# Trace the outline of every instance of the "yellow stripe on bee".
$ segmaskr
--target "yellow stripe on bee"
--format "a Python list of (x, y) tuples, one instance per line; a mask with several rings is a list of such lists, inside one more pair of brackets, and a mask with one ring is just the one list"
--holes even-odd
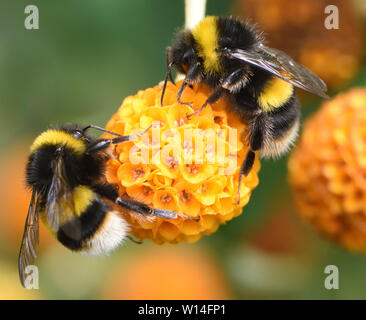
[(45, 212), (44, 210), (39, 213), (41, 220), (43, 223), (46, 229), (53, 237), (57, 238), (57, 233), (52, 230), (48, 223)]
[(41, 147), (45, 145), (61, 145), (67, 147), (71, 149), (76, 153), (80, 155), (86, 151), (86, 146), (85, 142), (79, 139), (74, 138), (71, 134), (60, 130), (50, 129), (40, 134), (35, 140), (31, 146), (30, 151), (32, 153)]
[(218, 46), (218, 38), (217, 21), (217, 17), (209, 16), (204, 19), (192, 30), (192, 34), (197, 44), (198, 55), (203, 59), (204, 63), (204, 68), (208, 73), (212, 73), (219, 72), (221, 68), (219, 57), (217, 52)]
[[(66, 221), (60, 221), (60, 226), (76, 216), (80, 216), (88, 209), (92, 202), (95, 198), (95, 194), (91, 189), (86, 186), (78, 186), (73, 189), (72, 193), (73, 199), (73, 205), (69, 203), (60, 203), (63, 208), (65, 216)], [(49, 225), (47, 220), (45, 211), (43, 209), (40, 213), (40, 217), (45, 227), (53, 236), (57, 238), (57, 232), (54, 232)], [(73, 208), (73, 212), (70, 211), (71, 208)]]
[(91, 189), (86, 186), (78, 186), (73, 189), (73, 193), (74, 205), (75, 214), (79, 216), (87, 210), (95, 198), (95, 194), (94, 193)]
[(275, 77), (269, 81), (261, 93), (258, 99), (258, 102), (261, 109), (267, 112), (275, 109), (285, 104), (289, 100), (293, 93), (294, 87), (289, 83), (279, 78)]

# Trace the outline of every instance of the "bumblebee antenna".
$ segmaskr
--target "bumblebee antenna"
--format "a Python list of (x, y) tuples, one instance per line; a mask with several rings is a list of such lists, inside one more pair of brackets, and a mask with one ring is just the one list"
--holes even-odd
[(82, 130), (83, 134), (84, 133), (89, 129), (91, 128), (101, 131), (112, 134), (112, 135), (121, 136), (120, 134), (116, 133), (100, 127), (93, 125), (89, 125), (83, 129)]

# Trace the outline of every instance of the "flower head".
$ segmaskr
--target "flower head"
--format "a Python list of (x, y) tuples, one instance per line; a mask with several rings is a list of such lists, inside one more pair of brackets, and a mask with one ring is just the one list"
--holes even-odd
[(149, 238), (158, 243), (195, 242), (204, 235), (216, 231), (219, 225), (240, 214), (242, 207), (248, 203), (252, 191), (258, 184), (259, 161), (257, 159), (251, 172), (243, 179), (239, 205), (236, 205), (240, 166), (248, 150), (246, 143), (247, 134), (246, 125), (240, 122), (235, 114), (229, 110), (229, 104), (224, 98), (212, 105), (208, 105), (202, 112), (188, 119), (187, 115), (200, 108), (210, 94), (210, 89), (203, 85), (197, 85), (184, 91), (182, 101), (192, 102), (192, 106), (177, 103), (177, 95), (181, 82), (176, 85), (168, 83), (164, 97), (163, 106), (159, 105), (163, 87), (159, 86), (140, 91), (134, 96), (127, 97), (115, 115), (113, 115), (105, 128), (123, 135), (141, 132), (151, 125), (151, 129), (147, 133), (135, 141), (119, 144), (114, 149), (116, 157), (108, 162), (107, 173), (108, 182), (118, 183), (121, 192), (136, 200), (141, 201), (155, 208), (172, 210), (189, 217), (200, 219), (196, 221), (182, 217), (170, 220), (161, 218), (145, 219), (131, 212), (126, 215), (132, 227), (132, 233), (140, 239)]
[(304, 219), (310, 222), (322, 233), (350, 249), (366, 251), (366, 113), (365, 105), (366, 101), (366, 89), (359, 88), (349, 91), (324, 104), (318, 112), (306, 123), (300, 142), (290, 158), (289, 163), (289, 176), (299, 210)]

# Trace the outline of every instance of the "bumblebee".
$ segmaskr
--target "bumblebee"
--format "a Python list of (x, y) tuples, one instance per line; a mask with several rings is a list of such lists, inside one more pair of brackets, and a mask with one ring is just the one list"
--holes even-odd
[(209, 16), (204, 19), (191, 30), (182, 30), (176, 36), (172, 45), (167, 48), (167, 70), (161, 100), (162, 106), (165, 89), (173, 67), (179, 72), (184, 74), (185, 78), (177, 96), (178, 103), (192, 105), (180, 100), (186, 86), (198, 82), (202, 82), (212, 88), (213, 92), (207, 99), (200, 109), (187, 116), (188, 118), (201, 111), (209, 104), (216, 103), (224, 94), (230, 99), (233, 110), (243, 122), (247, 123), (249, 132), (248, 144), (250, 148), (241, 166), (239, 182), (239, 191), (242, 177), (248, 174), (252, 168), (257, 152), (262, 156), (278, 156), (287, 151), (295, 140), (299, 127), (300, 110), (294, 86), (300, 88), (324, 98), (328, 98), (326, 84), (318, 77), (305, 67), (297, 63), (283, 52), (265, 45), (263, 35), (255, 26), (231, 17), (223, 17)]
[[(34, 264), (39, 238), (39, 217), (49, 231), (66, 247), (77, 252), (92, 255), (98, 255), (107, 254), (121, 244), (125, 238), (135, 241), (128, 235), (129, 227), (118, 207), (135, 212), (140, 217), (149, 217), (153, 220), (156, 216), (169, 219), (174, 219), (181, 215), (172, 211), (152, 208), (141, 202), (136, 201), (126, 196), (120, 197), (118, 186), (107, 182), (105, 175), (106, 161), (112, 156), (108, 150), (110, 146), (137, 139), (141, 135), (148, 131), (150, 127), (140, 134), (135, 134), (123, 136), (96, 126), (91, 125), (82, 129), (78, 126), (64, 126), (60, 128), (50, 129), (40, 134), (31, 145), (30, 154), (26, 168), (26, 184), (32, 189), (32, 194), (19, 255), (19, 272), (20, 280), (23, 287), (26, 276), (25, 270), (28, 265)], [(86, 133), (91, 127), (109, 133), (115, 137), (108, 139), (95, 139)]]

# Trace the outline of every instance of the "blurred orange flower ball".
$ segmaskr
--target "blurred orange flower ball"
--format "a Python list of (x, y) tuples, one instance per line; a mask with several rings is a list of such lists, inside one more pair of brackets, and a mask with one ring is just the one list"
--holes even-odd
[[(258, 23), (265, 33), (269, 45), (284, 51), (297, 61), (310, 69), (325, 81), (329, 88), (334, 89), (340, 88), (355, 77), (360, 67), (363, 56), (363, 33), (360, 15), (354, 6), (352, 1), (346, 0), (304, 0), (300, 1), (286, 0), (238, 0), (237, 10), (240, 15)], [(333, 11), (326, 13), (325, 10), (328, 5), (337, 6), (339, 14), (339, 29), (329, 29), (325, 27), (325, 21)]]
[[(269, 254), (285, 255), (290, 254), (303, 253), (308, 246), (309, 248), (309, 243), (307, 240), (301, 227), (293, 213), (293, 209), (287, 204), (276, 205), (272, 203), (271, 206), (271, 212), (263, 225), (262, 225), (256, 230), (251, 238), (251, 243), (253, 247)], [(285, 196), (279, 195), (280, 200)]]
[[(29, 151), (29, 145), (22, 143), (12, 148), (9, 148), (6, 155), (0, 159), (0, 181), (2, 181), (0, 188), (0, 201), (1, 205), (0, 216), (0, 236), (1, 242), (11, 246), (12, 250), (21, 248), (20, 246), (30, 201), (31, 192), (26, 188), (25, 181), (25, 168)], [(40, 223), (40, 249), (44, 248), (50, 242), (51, 236)]]
[(129, 259), (128, 262), (124, 261), (116, 266), (114, 271), (111, 271), (102, 296), (103, 299), (127, 299), (131, 300), (158, 299), (164, 300), (175, 299), (191, 299), (195, 300), (206, 299), (230, 299), (231, 297), (229, 286), (222, 272), (219, 268), (214, 258), (209, 255), (206, 251), (196, 249), (179, 247), (153, 248), (137, 254)]
[(300, 142), (290, 157), (289, 162), (289, 178), (292, 186), (299, 211), (304, 219), (308, 221), (323, 234), (341, 244), (349, 249), (359, 251), (366, 251), (366, 98), (366, 88), (357, 88), (343, 94), (324, 104), (318, 112), (306, 122)]
[[(164, 97), (164, 106), (159, 105), (163, 87), (159, 86), (140, 91), (134, 96), (126, 97), (116, 114), (112, 116), (106, 127), (107, 129), (124, 135), (142, 131), (153, 124), (145, 138), (141, 138), (136, 141), (119, 144), (115, 147), (116, 158), (109, 161), (107, 171), (107, 180), (118, 183), (121, 192), (125, 192), (132, 198), (156, 208), (172, 210), (193, 218), (199, 218), (199, 221), (182, 218), (172, 220), (157, 218), (153, 220), (141, 219), (131, 211), (127, 218), (131, 224), (133, 234), (140, 239), (149, 238), (159, 244), (166, 242), (177, 243), (182, 241), (195, 242), (203, 236), (216, 231), (219, 225), (239, 215), (243, 206), (248, 203), (252, 191), (258, 184), (259, 161), (257, 160), (248, 176), (243, 178), (240, 196), (240, 203), (236, 206), (240, 165), (248, 150), (246, 142), (247, 133), (246, 125), (240, 122), (237, 117), (229, 111), (229, 104), (224, 98), (212, 105), (208, 105), (202, 112), (187, 119), (186, 115), (192, 113), (203, 105), (210, 93), (209, 89), (202, 85), (196, 85), (192, 88), (186, 88), (181, 101), (193, 102), (193, 108), (177, 103), (177, 94), (182, 82), (175, 85), (169, 82)], [(147, 161), (135, 161), (140, 160), (147, 155)]]

